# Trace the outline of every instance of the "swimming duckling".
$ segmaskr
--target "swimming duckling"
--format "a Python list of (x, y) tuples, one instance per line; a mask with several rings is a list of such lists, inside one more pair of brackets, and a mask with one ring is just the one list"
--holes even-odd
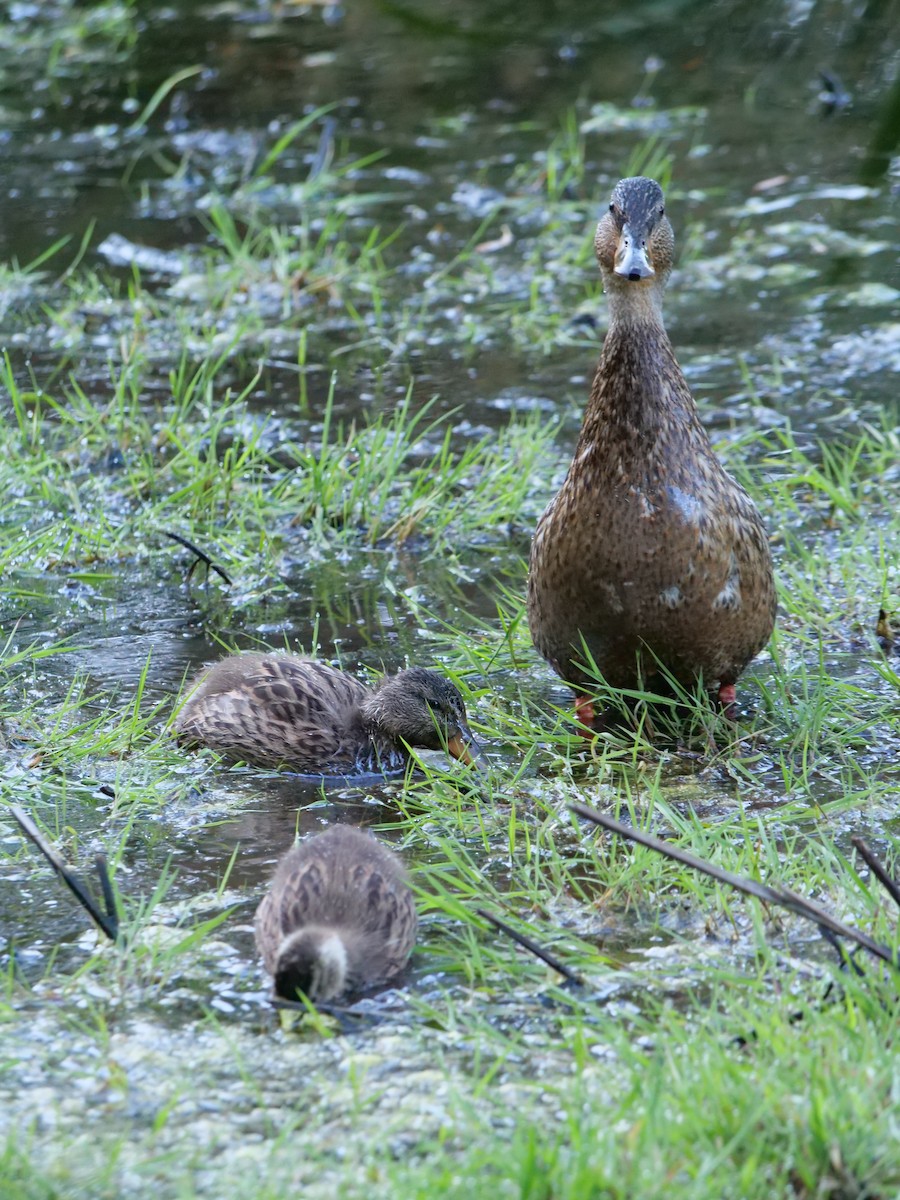
[(686, 687), (702, 678), (728, 712), (735, 701), (735, 680), (766, 644), (774, 627), (776, 603), (771, 553), (760, 513), (744, 489), (725, 472), (713, 450), (663, 325), (662, 297), (673, 260), (674, 238), (660, 186), (650, 178), (621, 179), (596, 230), (595, 249), (609, 302), (609, 326), (572, 462), (564, 483), (539, 520), (531, 548), (527, 613), (535, 647), (577, 692), (576, 711), (586, 725), (592, 723), (591, 680), (583, 668), (588, 653), (609, 685), (626, 690), (652, 680), (660, 665)]
[(429, 749), (445, 749), (453, 756), (470, 765), (480, 752), (469, 730), (463, 700), (456, 686), (436, 671), (415, 667), (379, 681), (374, 688), (323, 662), (287, 654), (246, 653), (227, 657), (200, 674), (173, 724), (179, 743), (190, 747), (207, 746), (232, 759), (264, 767), (282, 767), (301, 773), (353, 773), (401, 771), (410, 757), (404, 744)]
[(278, 995), (294, 1001), (298, 990), (314, 1001), (329, 1001), (349, 991), (358, 991), (387, 982), (404, 968), (415, 944), (418, 915), (401, 860), (375, 838), (355, 827), (336, 825), (290, 849), (279, 862), (270, 890), (258, 907), (255, 918), (255, 940)]

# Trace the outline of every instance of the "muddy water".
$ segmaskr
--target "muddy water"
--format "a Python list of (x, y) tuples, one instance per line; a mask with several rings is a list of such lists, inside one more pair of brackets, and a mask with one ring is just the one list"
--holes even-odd
[[(202, 244), (209, 194), (235, 186), (292, 120), (318, 105), (336, 105), (281, 160), (271, 192), (261, 198), (275, 223), (297, 219), (291, 184), (306, 180), (320, 152), (346, 162), (383, 153), (345, 180), (344, 198), (376, 192), (349, 227), (362, 240), (374, 225), (402, 231), (386, 253), (393, 305), (422, 293), (431, 317), (430, 335), (412, 344), (388, 323), (386, 337), (367, 343), (358, 329), (309, 325), (309, 421), (296, 418), (296, 346), (275, 350), (254, 405), (305, 430), (316, 424), (333, 367), (340, 371), (338, 413), (392, 406), (412, 375), (415, 396), (462, 408), (469, 429), (502, 425), (511, 410), (558, 411), (572, 436), (603, 328), (593, 265), (554, 271), (551, 248), (534, 242), (535, 207), (559, 205), (561, 238), (589, 238), (610, 186), (649, 137), (675, 161), (670, 211), (684, 253), (667, 302), (672, 338), (714, 430), (739, 432), (757, 419), (759, 404), (812, 432), (844, 431), (863, 415), (895, 412), (900, 354), (896, 324), (896, 178), (871, 150), (890, 101), (894, 6), (833, 3), (600, 4), (566, 3), (447, 3), (422, 9), (362, 2), (321, 8), (286, 5), (143, 4), (139, 16), (107, 6), (19, 5), (1, 33), (8, 51), (0, 208), (0, 256), (26, 263), (63, 235), (77, 245), (95, 220), (86, 265), (109, 262), (100, 248), (112, 234), (160, 252)], [(6, 621), (21, 620), (21, 634), (68, 635), (78, 648), (45, 669), (48, 694), (62, 695), (76, 670), (97, 690), (128, 695), (150, 654), (148, 701), (176, 693), (185, 675), (218, 652), (208, 631), (239, 643), (259, 639), (311, 648), (314, 637), (352, 663), (391, 666), (431, 654), (420, 624), (383, 594), (385, 570), (422, 591), (426, 606), (464, 627), (466, 615), (491, 617), (493, 583), (515, 577), (522, 544), (462, 582), (437, 562), (378, 548), (319, 565), (301, 564), (276, 604), (218, 605), (215, 590), (186, 592), (171, 561), (80, 586), (56, 575), (30, 580), (34, 598), (7, 606)], [(259, 877), (294, 833), (297, 804), (318, 798), (312, 784), (231, 776), (200, 812), (229, 820), (208, 830), (175, 802), (164, 810), (168, 830), (143, 861), (149, 875), (171, 851), (184, 890), (211, 885), (233, 844), (248, 846), (234, 877), (241, 886)], [(105, 387), (108, 339), (62, 351), (36, 317), (40, 288), (23, 311), (15, 296), (3, 307), (0, 328), (18, 375), (49, 383), (64, 362), (85, 387)], [(543, 256), (541, 307), (560, 313), (560, 336), (537, 348), (493, 316), (496, 291), (527, 301), (534, 279), (533, 253)], [(586, 169), (555, 200), (536, 200), (549, 147), (573, 106), (581, 125)], [(497, 239), (505, 222), (513, 238), (491, 254), (494, 278), (464, 287), (428, 283), (472, 238)], [(129, 126), (167, 76), (202, 63), (138, 130)], [(359, 820), (366, 806), (353, 790), (303, 814), (301, 829), (341, 811)], [(74, 937), (79, 918), (49, 924), (42, 909), (39, 934), (49, 944), (64, 929)], [(16, 927), (37, 934), (31, 904), (14, 901), (7, 890)], [(464, 341), (454, 335), (464, 314), (477, 329)], [(738, 356), (745, 355), (757, 395), (741, 379)], [(160, 356), (157, 384), (162, 391), (171, 362)], [(776, 357), (785, 362), (776, 381), (767, 365)], [(819, 74), (823, 68), (839, 80), (827, 90)], [(571, 318), (595, 313), (598, 329)], [(549, 688), (538, 668), (534, 688)]]

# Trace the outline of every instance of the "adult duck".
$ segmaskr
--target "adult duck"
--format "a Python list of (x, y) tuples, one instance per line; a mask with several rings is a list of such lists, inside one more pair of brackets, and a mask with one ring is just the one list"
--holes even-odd
[(528, 590), (528, 621), (535, 647), (576, 691), (576, 712), (587, 725), (592, 723), (590, 659), (611, 687), (625, 690), (653, 682), (660, 668), (688, 687), (701, 678), (730, 713), (739, 674), (767, 642), (774, 626), (776, 602), (771, 554), (760, 514), (745, 490), (726, 473), (714, 452), (664, 327), (661, 302), (673, 260), (674, 238), (659, 183), (638, 177), (619, 181), (596, 231), (595, 250), (609, 302), (609, 326), (571, 465), (563, 485), (538, 522), (531, 551)]
[(273, 977), (276, 994), (294, 1001), (298, 991), (315, 1001), (329, 1001), (349, 991), (357, 991), (387, 982), (403, 969), (414, 947), (418, 921), (414, 901), (401, 860), (373, 837), (354, 827), (337, 825), (289, 849), (278, 865), (270, 890), (259, 905), (255, 918), (255, 938), (266, 969)]
[(245, 653), (226, 657), (202, 673), (189, 690), (188, 697), (174, 721), (174, 731), (180, 744), (191, 747), (207, 746), (229, 759), (260, 766), (313, 774), (387, 772), (402, 770), (409, 758), (408, 746), (445, 750), (465, 763), (473, 763), (479, 750), (469, 730), (463, 699), (454, 684), (432, 669), (412, 668), (384, 678), (373, 687), (323, 662), (289, 654)]

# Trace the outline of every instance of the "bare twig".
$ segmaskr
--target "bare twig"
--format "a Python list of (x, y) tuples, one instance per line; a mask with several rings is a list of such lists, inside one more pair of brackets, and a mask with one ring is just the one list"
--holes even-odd
[(850, 839), (852, 844), (857, 850), (872, 872), (887, 891), (896, 904), (900, 907), (900, 887), (868, 845), (864, 839), (855, 836)]
[(583, 985), (583, 979), (571, 968), (567, 966), (529, 937), (515, 930), (505, 922), (485, 909), (477, 908), (476, 913), (511, 938), (514, 942), (533, 954), (570, 982), (579, 986)]
[(118, 938), (119, 932), (119, 914), (106, 860), (104, 856), (98, 854), (94, 861), (104, 900), (107, 917), (115, 929), (115, 937)]
[[(857, 961), (856, 956), (860, 949), (859, 945), (849, 953), (838, 938), (831, 930), (819, 925), (819, 931), (821, 935), (835, 950), (842, 968), (849, 968), (857, 976), (863, 976), (865, 972)], [(826, 990), (826, 997), (830, 994)], [(831, 988), (830, 982), (827, 987)]]
[(187, 581), (189, 581), (198, 563), (202, 562), (207, 566), (207, 571), (211, 570), (218, 574), (227, 586), (231, 586), (232, 582), (224, 570), (217, 565), (207, 554), (187, 539), (179, 534), (169, 531), (161, 531), (163, 535), (178, 543), (193, 553), (196, 557), (187, 574)]
[(98, 859), (98, 870), (108, 913), (103, 913), (81, 881), (66, 865), (54, 849), (46, 840), (28, 814), (18, 806), (11, 806), (9, 810), (25, 834), (39, 850), (57, 874), (76, 897), (100, 929), (113, 941), (118, 940), (119, 928), (119, 916), (104, 859)]
[(572, 803), (569, 808), (578, 815), (628, 840), (634, 841), (681, 863), (737, 890), (766, 902), (783, 907), (827, 930), (855, 942), (896, 969), (900, 970), (900, 959), (889, 947), (875, 941), (863, 932), (841, 922), (821, 907), (786, 888), (767, 885), (722, 869), (661, 839), (633, 827), (624, 825), (612, 818), (580, 803)]

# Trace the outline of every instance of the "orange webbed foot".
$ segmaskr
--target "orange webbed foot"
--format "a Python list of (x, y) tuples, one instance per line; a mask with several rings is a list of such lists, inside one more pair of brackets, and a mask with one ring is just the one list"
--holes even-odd
[(718, 700), (724, 715), (727, 719), (732, 721), (736, 720), (736, 688), (734, 683), (720, 685), (718, 692)]
[(582, 737), (591, 738), (595, 735), (594, 725), (596, 718), (596, 712), (593, 701), (589, 696), (577, 695), (574, 703), (575, 713), (580, 725), (577, 731)]

